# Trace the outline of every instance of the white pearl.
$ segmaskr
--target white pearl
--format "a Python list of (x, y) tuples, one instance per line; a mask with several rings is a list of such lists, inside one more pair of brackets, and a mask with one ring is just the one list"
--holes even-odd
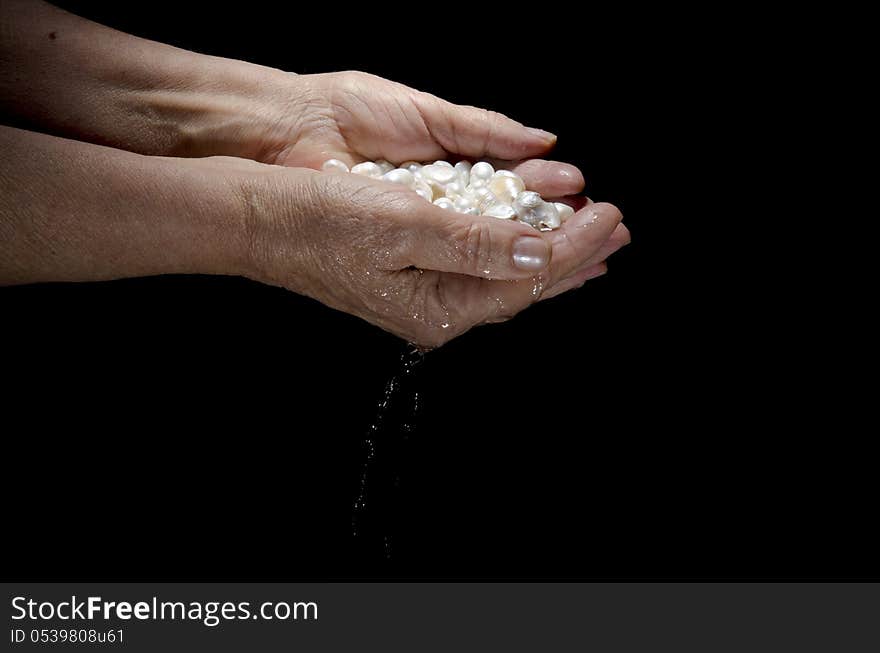
[(514, 199), (513, 206), (519, 220), (536, 228), (540, 228), (540, 223), (541, 217), (538, 210), (543, 201), (538, 193), (531, 191), (523, 191)]
[(505, 176), (514, 178), (521, 179), (517, 174), (511, 171), (502, 169), (495, 171), (494, 176)]
[(351, 169), (352, 173), (379, 179), (383, 173), (380, 167), (375, 163), (369, 161), (354, 165)]
[(480, 185), (487, 184), (492, 177), (495, 171), (491, 164), (482, 161), (473, 165), (470, 172), (470, 183), (473, 185)]
[(415, 178), (412, 188), (419, 194), (425, 197), (429, 201), (433, 201), (433, 190), (428, 184), (421, 180)]
[(533, 191), (521, 191), (515, 199), (514, 208), (522, 207), (523, 209), (532, 210), (536, 209), (543, 201), (539, 194)]
[(554, 203), (544, 202), (539, 208), (539, 224), (542, 231), (558, 229), (561, 225), (561, 220), (560, 215)]
[(393, 183), (406, 185), (407, 186), (412, 186), (415, 181), (413, 174), (408, 170), (400, 168), (401, 169), (395, 169), (385, 173), (382, 177), (383, 180)]
[(477, 209), (476, 203), (472, 200), (466, 197), (459, 197), (454, 200), (454, 205), (455, 209), (459, 212), (464, 212), (469, 209)]
[(322, 166), (322, 171), (333, 172), (339, 171), (348, 173), (350, 170), (348, 166), (343, 162), (337, 159), (328, 159)]
[(400, 164), (399, 167), (400, 168), (408, 170), (415, 175), (422, 167), (420, 163), (413, 161), (407, 161)]
[[(412, 189), (421, 197), (439, 207), (470, 215), (484, 215), (501, 219), (517, 219), (540, 230), (556, 229), (567, 219), (574, 214), (574, 209), (563, 203), (552, 203), (544, 201), (537, 192), (525, 190), (524, 181), (512, 171), (504, 170), (495, 171), (491, 164), (482, 161), (472, 165), (467, 161), (460, 161), (454, 165), (446, 161), (438, 161), (424, 166), (414, 161), (405, 161), (397, 168), (387, 161), (381, 159), (374, 162), (366, 162), (354, 165), (349, 172), (407, 186)], [(330, 159), (321, 166), (324, 171), (349, 171), (345, 163), (336, 159)]]
[(557, 210), (559, 214), (561, 223), (563, 223), (572, 216), (576, 213), (572, 207), (564, 203), (558, 202), (553, 203)]
[(518, 194), (525, 190), (525, 185), (522, 179), (512, 173), (504, 175), (500, 173), (508, 171), (498, 171), (488, 183), (488, 187), (496, 196), (501, 201), (505, 203), (510, 204), (514, 201)]
[(490, 205), (483, 211), (482, 215), (502, 219), (513, 219), (517, 217), (515, 209), (510, 205), (497, 202)]
[(453, 181), (458, 176), (453, 167), (440, 166), (435, 164), (431, 164), (423, 167), (420, 171), (423, 178), (430, 183), (432, 181), (445, 186), (447, 184)]
[(462, 186), (465, 187), (470, 183), (470, 172), (473, 164), (467, 161), (460, 161), (453, 166), (458, 172), (459, 176), (459, 180)]
[(383, 174), (395, 169), (395, 166), (388, 161), (383, 159), (375, 160), (376, 165), (381, 169)]
[(471, 179), (471, 183), (467, 185), (464, 190), (465, 195), (471, 195), (476, 194), (479, 190), (489, 190), (489, 187), (484, 184), (475, 184), (473, 179)]
[(493, 193), (485, 186), (474, 188), (467, 194), (472, 195), (477, 206), (482, 210), (487, 206), (497, 201), (497, 199)]
[(445, 185), (445, 194), (448, 198), (453, 195), (460, 196), (465, 194), (465, 187), (461, 185), (460, 180), (456, 178), (451, 182)]

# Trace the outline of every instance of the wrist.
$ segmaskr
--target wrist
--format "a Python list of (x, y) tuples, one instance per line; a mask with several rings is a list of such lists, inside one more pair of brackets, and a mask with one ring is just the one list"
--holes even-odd
[(294, 112), (301, 86), (298, 75), (249, 63), (183, 52), (170, 67), (172, 74), (150, 82), (133, 92), (122, 94), (125, 112), (142, 116), (156, 146), (146, 153), (182, 157), (233, 156), (272, 164), (291, 136), (284, 132)]
[(169, 226), (172, 238), (180, 247), (175, 257), (181, 269), (175, 271), (191, 274), (209, 274), (251, 276), (252, 265), (251, 236), (255, 194), (248, 192), (252, 185), (248, 183), (249, 174), (241, 172), (254, 162), (217, 157), (194, 158), (157, 157), (152, 159), (163, 169), (159, 178), (164, 177), (174, 193), (166, 193), (176, 198), (176, 208), (170, 211), (172, 222)]

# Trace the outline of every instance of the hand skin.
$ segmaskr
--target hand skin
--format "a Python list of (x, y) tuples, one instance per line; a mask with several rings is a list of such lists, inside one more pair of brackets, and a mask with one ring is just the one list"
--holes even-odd
[[(146, 156), (10, 128), (0, 128), (0, 147), (6, 154), (0, 163), (0, 283), (91, 280), (171, 273), (237, 274), (290, 289), (360, 317), (422, 347), (436, 347), (476, 325), (506, 319), (537, 300), (541, 291), (593, 264), (619, 223), (620, 213), (611, 205), (589, 204), (548, 239), (524, 224), (454, 213), (432, 206), (404, 187), (347, 174), (328, 174), (300, 168), (287, 168), (227, 157), (184, 159)], [(553, 248), (551, 264), (540, 273), (515, 267), (512, 254), (518, 237)]]
[[(521, 224), (458, 215), (429, 205), (407, 189), (355, 176), (312, 172), (329, 157), (352, 163), (367, 159), (487, 158), (518, 172), (533, 190), (578, 205), (584, 179), (573, 165), (529, 159), (551, 148), (555, 138), (489, 111), (452, 105), (435, 97), (364, 73), (352, 72), (302, 76), (244, 63), (196, 54), (122, 34), (38, 2), (9, 0), (0, 6), (4, 37), (0, 46), (0, 110), (15, 121), (53, 133), (119, 148), (114, 150), (3, 128), (5, 158), (2, 169), (0, 282), (98, 279), (172, 272), (239, 274), (288, 288), (365, 319), (418, 344), (435, 347), (477, 324), (505, 319), (540, 298), (551, 296), (604, 272), (604, 259), (630, 239), (614, 206), (588, 204), (559, 231), (543, 235)], [(515, 268), (510, 259), (518, 236), (527, 238), (549, 264), (544, 270)], [(593, 225), (578, 227), (577, 222), (595, 218)]]

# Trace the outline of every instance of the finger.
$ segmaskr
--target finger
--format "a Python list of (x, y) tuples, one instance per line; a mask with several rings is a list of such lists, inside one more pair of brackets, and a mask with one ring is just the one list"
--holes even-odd
[(546, 234), (553, 248), (552, 263), (548, 269), (549, 277), (546, 282), (548, 286), (568, 276), (597, 254), (601, 248), (615, 232), (622, 219), (620, 211), (613, 205), (606, 203), (590, 203), (564, 222), (560, 228)]
[(603, 203), (590, 204), (564, 223), (562, 227), (545, 235), (552, 245), (551, 263), (544, 271), (532, 274), (529, 278), (517, 281), (484, 281), (479, 298), (480, 304), (472, 309), (480, 314), (477, 320), (493, 322), (509, 318), (541, 298), (544, 292), (572, 274), (598, 253), (604, 243), (609, 240), (623, 217), (614, 205)]
[(596, 253), (579, 265), (577, 269), (556, 283), (560, 282), (588, 267), (595, 265), (604, 261), (614, 253), (631, 242), (630, 233), (626, 226), (621, 223), (617, 225), (611, 236), (604, 242)]
[(456, 105), (426, 93), (421, 93), (413, 98), (431, 136), (445, 151), (469, 157), (497, 157), (503, 159), (514, 160), (537, 156), (550, 150), (556, 142), (556, 136), (540, 129), (529, 128), (497, 112), (470, 106)]
[(603, 275), (607, 273), (607, 264), (603, 262), (587, 266), (573, 275), (561, 281), (548, 290), (540, 297), (539, 301), (541, 301), (555, 297), (566, 292), (583, 286), (587, 281)]
[(580, 275), (586, 270), (597, 266), (605, 262), (607, 258), (620, 249), (630, 243), (631, 240), (629, 231), (626, 226), (620, 223), (606, 242), (600, 248), (595, 254), (585, 261), (575, 270), (565, 277), (548, 286), (542, 295), (542, 299), (547, 297), (556, 295), (555, 289), (559, 286), (564, 284), (568, 287), (567, 282), (571, 279)]
[(405, 230), (410, 240), (405, 250), (405, 265), (427, 269), (493, 279), (526, 279), (542, 272), (548, 267), (552, 253), (549, 241), (542, 233), (523, 223), (488, 217), (463, 214), (425, 204), (416, 209)]
[(544, 197), (558, 197), (577, 194), (583, 192), (585, 185), (584, 178), (580, 170), (576, 167), (567, 163), (537, 159), (532, 159), (521, 161), (500, 161), (496, 159), (491, 161), (496, 169), (503, 169), (510, 170), (522, 178), (525, 183), (527, 189), (537, 192)]

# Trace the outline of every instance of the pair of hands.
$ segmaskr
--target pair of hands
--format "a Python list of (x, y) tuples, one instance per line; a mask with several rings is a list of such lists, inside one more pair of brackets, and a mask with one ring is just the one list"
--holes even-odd
[[(551, 134), (526, 127), (499, 114), (454, 104), (362, 72), (303, 76), (280, 74), (265, 105), (268, 121), (222, 121), (222, 132), (208, 129), (198, 151), (251, 158), (210, 157), (199, 162), (227, 175), (242, 202), (244, 240), (248, 253), (243, 274), (262, 282), (280, 285), (357, 316), (422, 347), (436, 347), (477, 325), (506, 320), (535, 302), (568, 291), (605, 272), (605, 259), (630, 240), (618, 209), (577, 196), (584, 186), (582, 174), (570, 164), (533, 159), (550, 149), (556, 140)], [(521, 175), (529, 188), (548, 198), (562, 199), (580, 210), (558, 230), (543, 234), (526, 225), (487, 217), (462, 215), (430, 205), (407, 188), (355, 175), (311, 171), (331, 157), (352, 164), (369, 159), (405, 160), (488, 159)]]
[[(555, 137), (492, 112), (453, 104), (381, 78), (356, 72), (299, 76), (238, 61), (200, 55), (117, 32), (35, 0), (8, 0), (0, 5), (5, 37), (0, 42), (0, 114), (70, 141), (0, 127), (0, 138), (12, 160), (0, 167), (0, 183), (9, 193), (0, 203), (0, 229), (11, 236), (0, 242), (0, 282), (82, 280), (174, 272), (242, 274), (263, 282), (280, 285), (360, 317), (422, 347), (437, 346), (479, 324), (507, 319), (534, 302), (562, 293), (605, 271), (605, 259), (630, 239), (616, 208), (577, 197), (584, 185), (581, 173), (570, 165), (537, 159), (554, 145)], [(514, 169), (541, 196), (567, 202), (579, 210), (560, 230), (542, 234), (523, 224), (450, 212), (429, 204), (404, 187), (352, 175), (317, 172), (330, 157), (352, 164), (365, 160), (489, 159), (498, 167)]]

